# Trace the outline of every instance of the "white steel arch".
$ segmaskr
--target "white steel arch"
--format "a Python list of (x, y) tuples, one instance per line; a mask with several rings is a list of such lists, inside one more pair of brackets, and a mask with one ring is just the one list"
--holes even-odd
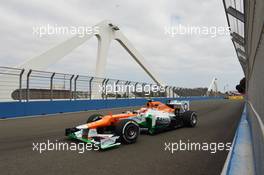
[(48, 50), (40, 55), (30, 59), (22, 64), (18, 66), (19, 68), (30, 69), (45, 70), (51, 65), (55, 63), (71, 52), (76, 48), (81, 45), (88, 40), (93, 36), (96, 36), (98, 39), (98, 45), (96, 67), (96, 73), (95, 73), (97, 77), (103, 77), (105, 74), (105, 70), (107, 58), (108, 51), (112, 40), (117, 40), (123, 47), (150, 77), (153, 81), (160, 85), (164, 85), (163, 83), (153, 71), (151, 67), (145, 60), (142, 55), (138, 52), (132, 44), (123, 34), (118, 27), (114, 25), (109, 21), (105, 20), (92, 27), (95, 29), (96, 28), (99, 30), (94, 30), (92, 32), (81, 37), (77, 35)]
[(217, 78), (214, 77), (209, 87), (208, 88), (207, 93), (206, 91), (206, 96), (209, 96), (211, 92), (217, 93), (218, 91)]

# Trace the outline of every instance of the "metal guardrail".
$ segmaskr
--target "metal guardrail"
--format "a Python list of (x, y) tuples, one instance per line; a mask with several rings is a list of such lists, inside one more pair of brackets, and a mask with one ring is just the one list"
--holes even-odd
[[(86, 99), (110, 99), (127, 98), (150, 97), (176, 97), (175, 90), (178, 88), (170, 86), (164, 87), (165, 91), (154, 92), (150, 90), (149, 93), (129, 91), (129, 87), (139, 88), (150, 87), (159, 85), (142, 82), (136, 82), (123, 80), (103, 78), (93, 77), (89, 76), (68, 74), (44, 71), (34, 70), (27, 70), (15, 68), (7, 67), (0, 67), (0, 101), (21, 101), (44, 100), (52, 100), (67, 99), (71, 100)], [(106, 93), (106, 89), (110, 86), (117, 88), (121, 86), (124, 90), (120, 92), (115, 92), (117, 89), (112, 93)]]
[(10, 99), (11, 92), (10, 89), (18, 89), (19, 95), (19, 100), (23, 99), (22, 98), (21, 96), (22, 94), (21, 89), (22, 91), (22, 77), (25, 71), (24, 69), (20, 69), (8, 67), (0, 67), (0, 101), (4, 101)]
[[(139, 98), (162, 97), (173, 98), (178, 97), (178, 95), (185, 97), (192, 96), (203, 96), (206, 94), (207, 88), (183, 88), (171, 86), (164, 86), (164, 87), (144, 82), (137, 82), (124, 80), (105, 78), (101, 78), (89, 76), (69, 74), (35, 70), (29, 70), (7, 67), (0, 67), (0, 101), (20, 101), (26, 102), (36, 100), (62, 100), (99, 99), (110, 99), (133, 98)], [(135, 91), (138, 89), (145, 89), (145, 91)], [(112, 87), (112, 92), (109, 92), (109, 87)]]

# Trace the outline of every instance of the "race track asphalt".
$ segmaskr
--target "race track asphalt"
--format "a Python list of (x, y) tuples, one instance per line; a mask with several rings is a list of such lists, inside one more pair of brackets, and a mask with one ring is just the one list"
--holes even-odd
[[(86, 151), (82, 154), (77, 151), (46, 151), (40, 154), (39, 152), (33, 150), (32, 144), (38, 142), (47, 142), (47, 140), (71, 143), (64, 137), (64, 128), (71, 127), (83, 123), (91, 113), (98, 113), (98, 111), (85, 112), (38, 117), (0, 120), (0, 174), (21, 175), (63, 174), (66, 175), (80, 174), (93, 175), (138, 175), (142, 174), (161, 175), (172, 175), (220, 174), (228, 153), (228, 151), (218, 151), (214, 154), (209, 151), (175, 151), (173, 154), (167, 150), (165, 152), (165, 143), (175, 143), (179, 144), (180, 140), (186, 143), (225, 143), (232, 142), (243, 108), (243, 101), (217, 100), (209, 100), (207, 101), (196, 101), (191, 103), (191, 108), (197, 111), (198, 115), (198, 125), (194, 128), (182, 128), (152, 136), (141, 134), (136, 144), (126, 145), (122, 145), (117, 148), (104, 151)], [(113, 113), (124, 111), (124, 109), (114, 109)], [(109, 110), (99, 111), (105, 114), (110, 112)]]

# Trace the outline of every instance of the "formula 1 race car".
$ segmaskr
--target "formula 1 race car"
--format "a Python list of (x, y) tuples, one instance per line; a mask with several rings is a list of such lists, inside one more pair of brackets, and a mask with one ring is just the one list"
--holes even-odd
[(76, 139), (87, 143), (91, 143), (96, 144), (102, 149), (110, 148), (111, 147), (120, 145), (121, 143), (128, 144), (135, 143), (141, 131), (145, 130), (152, 135), (157, 133), (161, 131), (173, 129), (184, 126), (193, 127), (197, 124), (197, 116), (196, 112), (189, 110), (189, 101), (183, 101), (171, 100), (166, 104), (156, 101), (148, 101), (145, 107), (133, 112), (128, 111), (124, 113), (112, 115), (113, 114), (102, 116), (104, 115), (96, 114), (89, 116), (86, 123), (73, 128), (67, 128), (65, 131), (66, 136), (71, 139)]

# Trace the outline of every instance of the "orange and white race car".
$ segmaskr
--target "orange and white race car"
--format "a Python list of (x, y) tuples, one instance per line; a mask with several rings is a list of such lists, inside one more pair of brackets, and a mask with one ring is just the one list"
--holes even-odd
[(135, 143), (141, 131), (144, 130), (152, 135), (156, 133), (161, 131), (173, 129), (184, 126), (193, 127), (197, 124), (197, 116), (196, 112), (189, 110), (189, 101), (184, 101), (172, 100), (165, 104), (158, 101), (148, 101), (145, 106), (138, 110), (132, 112), (128, 111), (124, 113), (120, 114), (113, 114), (106, 115), (96, 114), (89, 116), (86, 123), (72, 128), (67, 128), (64, 133), (71, 139), (75, 139), (83, 141), (87, 143), (91, 143), (96, 144), (102, 149), (110, 148), (111, 147), (120, 145), (122, 143), (128, 144)]

